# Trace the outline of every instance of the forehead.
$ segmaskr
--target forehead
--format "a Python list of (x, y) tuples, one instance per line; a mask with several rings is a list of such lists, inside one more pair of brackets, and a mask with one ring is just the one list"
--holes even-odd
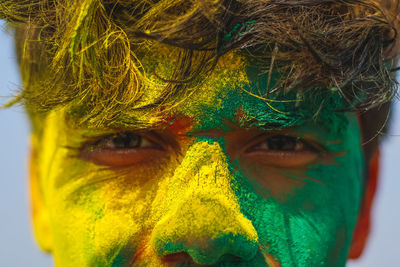
[[(144, 87), (140, 99), (128, 108), (122, 110), (116, 114), (111, 111), (104, 110), (100, 111), (104, 116), (104, 124), (91, 124), (89, 119), (86, 127), (91, 128), (137, 128), (137, 129), (162, 127), (169, 124), (182, 117), (191, 122), (195, 128), (202, 130), (219, 128), (228, 129), (231, 122), (246, 127), (273, 128), (289, 127), (301, 124), (311, 119), (317, 121), (327, 116), (333, 116), (333, 111), (343, 108), (343, 102), (339, 92), (326, 89), (314, 88), (304, 91), (294, 89), (290, 91), (276, 90), (275, 86), (279, 83), (280, 75), (276, 72), (271, 74), (262, 67), (251, 63), (243, 56), (233, 52), (221, 57), (212, 72), (195, 87), (185, 90), (184, 93), (178, 92), (172, 103), (167, 101), (154, 105), (165, 93), (164, 88), (160, 84), (160, 78), (167, 77), (173, 72), (177, 63), (174, 59), (174, 53), (166, 53), (162, 50), (158, 53), (145, 55), (142, 60), (144, 70), (153, 74), (146, 77), (150, 86)], [(67, 107), (67, 118), (72, 122), (80, 120), (81, 110), (89, 107), (73, 104)], [(113, 101), (111, 94), (108, 101)], [(110, 113), (113, 117), (107, 117)]]

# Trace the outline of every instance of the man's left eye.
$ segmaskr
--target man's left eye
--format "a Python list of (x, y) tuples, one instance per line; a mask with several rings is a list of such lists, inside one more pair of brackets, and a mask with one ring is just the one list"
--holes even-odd
[(322, 157), (326, 150), (322, 146), (315, 142), (306, 140), (302, 138), (289, 135), (277, 134), (279, 135), (274, 135), (258, 138), (244, 151), (244, 155), (247, 159), (265, 166), (273, 166), (287, 168), (304, 166), (313, 162)]
[(316, 149), (305, 141), (300, 138), (286, 135), (275, 135), (266, 138), (265, 140), (249, 148), (248, 151), (262, 150), (275, 151), (290, 151), (295, 152), (307, 150), (310, 151), (315, 151)]

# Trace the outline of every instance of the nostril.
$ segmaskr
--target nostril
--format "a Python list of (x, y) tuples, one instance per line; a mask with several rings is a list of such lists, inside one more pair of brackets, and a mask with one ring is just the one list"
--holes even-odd
[(185, 262), (191, 260), (190, 256), (187, 253), (183, 252), (178, 252), (180, 253), (175, 253), (167, 255), (162, 257), (162, 261), (167, 264), (174, 264), (182, 262)]
[(222, 256), (221, 257), (218, 261), (218, 263), (233, 263), (231, 264), (242, 263), (243, 261), (244, 260), (240, 257), (230, 254), (226, 254)]
[(167, 266), (181, 265), (181, 264), (189, 266), (199, 267), (212, 266), (210, 265), (202, 265), (194, 262), (190, 255), (185, 252), (177, 252), (179, 253), (175, 253), (164, 256), (161, 259), (164, 265), (165, 264)]
[[(163, 263), (167, 266), (172, 266), (184, 264), (186, 266), (193, 266), (197, 267), (208, 266), (213, 266), (211, 265), (204, 265), (194, 262), (190, 255), (185, 252), (177, 252), (179, 253), (175, 253), (164, 256), (161, 259)], [(234, 265), (239, 263), (243, 263), (243, 261), (241, 258), (231, 254), (224, 254), (218, 261), (218, 263), (227, 263), (232, 264)]]

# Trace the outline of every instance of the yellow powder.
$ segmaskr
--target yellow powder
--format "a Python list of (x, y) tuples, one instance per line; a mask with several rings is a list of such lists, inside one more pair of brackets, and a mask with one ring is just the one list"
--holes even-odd
[(218, 238), (229, 236), (233, 237), (240, 235), (250, 243), (258, 243), (258, 236), (250, 220), (244, 217), (240, 210), (238, 202), (231, 185), (232, 176), (229, 170), (225, 155), (217, 141), (211, 144), (206, 141), (201, 141), (192, 145), (188, 150), (183, 160), (172, 177), (166, 179), (160, 186), (159, 193), (153, 204), (153, 220), (157, 221), (150, 240), (160, 255), (170, 251), (159, 251), (169, 243), (177, 246), (181, 245), (185, 246), (185, 251), (190, 254), (192, 248), (200, 250), (207, 250), (209, 246), (213, 246), (213, 239), (218, 243)]

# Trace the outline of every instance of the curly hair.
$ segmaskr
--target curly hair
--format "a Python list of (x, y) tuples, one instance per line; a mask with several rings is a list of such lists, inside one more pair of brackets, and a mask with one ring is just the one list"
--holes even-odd
[[(269, 87), (262, 97), (268, 98), (269, 94), (281, 90), (307, 90), (311, 88), (327, 88), (339, 91), (351, 110), (367, 110), (391, 100), (395, 94), (397, 85), (393, 78), (398, 36), (396, 27), (397, 1), (335, 0), (68, 0), (3, 0), (0, 4), (0, 18), (7, 20), (16, 30), (17, 49), (24, 88), (14, 102), (22, 101), (29, 110), (46, 111), (60, 105), (78, 103), (88, 108), (83, 109), (82, 122), (89, 120), (96, 124), (104, 124), (124, 109), (144, 109), (172, 105), (188, 90), (194, 90), (211, 73), (221, 57), (231, 51), (241, 54), (265, 73), (279, 73), (279, 82)], [(156, 51), (175, 54), (174, 70), (169, 73), (170, 77), (163, 77), (153, 68), (146, 67), (145, 56)], [(157, 87), (158, 94), (152, 103), (141, 105), (143, 88)], [(158, 78), (155, 84), (149, 76)]]

